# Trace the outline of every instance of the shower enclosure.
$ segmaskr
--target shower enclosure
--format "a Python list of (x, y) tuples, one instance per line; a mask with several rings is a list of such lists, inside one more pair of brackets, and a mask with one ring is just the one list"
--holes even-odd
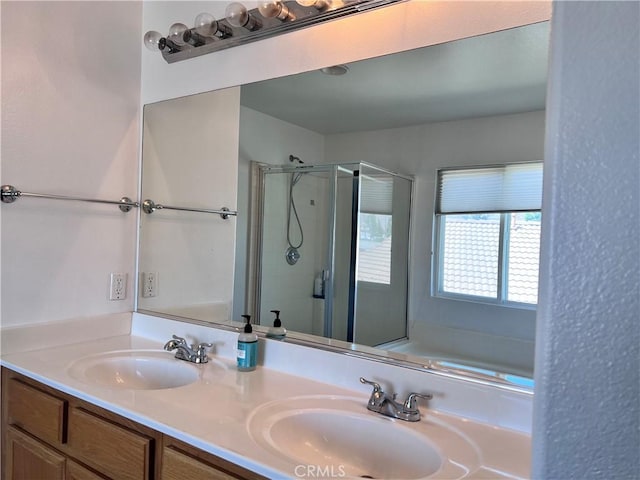
[(273, 317), (272, 310), (280, 310), (284, 326), (289, 330), (372, 346), (376, 346), (406, 337), (407, 328), (409, 231), (412, 183), (411, 179), (365, 163), (277, 166), (254, 163), (252, 175), (254, 200), (252, 212), (253, 238), (252, 246), (254, 271), (248, 308), (257, 316), (256, 323), (270, 325)]

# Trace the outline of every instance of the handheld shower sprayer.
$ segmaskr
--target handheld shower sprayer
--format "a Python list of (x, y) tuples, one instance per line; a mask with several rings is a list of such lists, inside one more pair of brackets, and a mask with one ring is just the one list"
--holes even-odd
[[(285, 253), (285, 258), (288, 264), (293, 265), (297, 263), (301, 256), (298, 250), (302, 245), (304, 240), (304, 234), (301, 222), (298, 214), (293, 195), (293, 188), (298, 182), (303, 174), (300, 172), (296, 173), (292, 172), (290, 177), (289, 186), (289, 198), (287, 212), (287, 232), (286, 232), (288, 247)], [(295, 217), (300, 238), (298, 243), (294, 244), (291, 239), (291, 216), (292, 210)], [(305, 163), (300, 158), (293, 155), (289, 155), (289, 161), (292, 162), (301, 164)]]

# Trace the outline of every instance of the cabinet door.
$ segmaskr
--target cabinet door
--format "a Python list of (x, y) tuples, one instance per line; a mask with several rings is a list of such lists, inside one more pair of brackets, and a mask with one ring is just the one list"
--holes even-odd
[(74, 407), (69, 410), (67, 439), (70, 455), (108, 477), (120, 480), (148, 480), (151, 476), (152, 452), (154, 447), (152, 439), (100, 417), (81, 408)]
[(187, 479), (210, 480), (236, 480), (240, 477), (233, 476), (171, 447), (165, 447), (163, 450), (161, 480), (182, 480)]
[(67, 460), (67, 464), (66, 473), (67, 473), (66, 480), (104, 480), (107, 478), (97, 474), (90, 470), (75, 462), (71, 460)]
[(4, 479), (9, 480), (33, 480), (37, 479), (56, 480), (65, 480), (65, 458), (61, 455), (24, 433), (12, 427), (8, 427), (6, 438), (7, 445), (6, 469)]

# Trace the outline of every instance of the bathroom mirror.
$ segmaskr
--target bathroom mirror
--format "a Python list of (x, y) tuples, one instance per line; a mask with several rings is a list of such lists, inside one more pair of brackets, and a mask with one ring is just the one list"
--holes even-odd
[[(434, 242), (439, 222), (434, 214), (437, 177), (440, 169), (542, 161), (549, 25), (545, 22), (340, 66), (144, 106), (142, 195), (161, 204), (196, 207), (206, 210), (228, 207), (239, 216), (222, 219), (218, 214), (175, 210), (141, 214), (138, 311), (229, 326), (242, 313), (261, 310), (259, 331), (271, 324), (270, 310), (278, 309), (292, 341), (350, 352), (420, 368), (437, 360), (442, 368), (473, 377), (532, 376), (536, 304), (477, 302), (461, 297), (439, 295), (435, 287)], [(326, 212), (315, 217), (328, 194), (317, 186), (321, 184), (336, 189), (341, 175), (353, 181), (354, 163), (363, 177), (381, 184), (386, 177), (410, 182), (396, 191), (404, 190), (407, 239), (405, 252), (395, 246), (387, 251), (408, 259), (402, 301), (375, 305), (376, 292), (384, 291), (384, 281), (355, 281), (372, 299), (362, 304), (357, 322), (376, 321), (379, 329), (387, 323), (401, 326), (389, 338), (354, 341), (349, 336), (326, 335), (327, 260), (317, 256), (327, 250), (327, 240), (316, 241), (327, 232), (326, 222), (340, 222)], [(314, 258), (307, 277), (301, 281), (288, 263), (287, 249), (300, 243), (301, 226), (308, 246), (315, 242), (323, 245), (317, 252), (298, 247), (303, 259)], [(347, 223), (365, 239), (382, 241), (384, 226), (354, 226), (352, 217)], [(265, 224), (278, 224), (277, 248), (267, 255), (259, 242), (275, 234), (262, 229)], [(263, 195), (266, 183), (280, 184), (271, 201)], [(298, 327), (301, 314), (316, 322), (316, 328)], [(268, 209), (279, 213), (279, 219), (259, 215)], [(332, 257), (337, 264), (353, 261), (345, 255)], [(296, 313), (303, 303), (311, 307), (310, 314)], [(289, 229), (292, 244), (286, 241), (287, 222)], [(239, 162), (228, 170), (230, 161)]]

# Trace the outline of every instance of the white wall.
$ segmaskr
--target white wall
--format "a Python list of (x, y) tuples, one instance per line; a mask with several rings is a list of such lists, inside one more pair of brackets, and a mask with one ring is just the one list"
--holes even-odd
[(543, 205), (541, 282), (537, 334), (533, 445), (533, 477), (543, 479), (635, 479), (640, 471), (640, 280), (640, 157), (639, 32), (640, 4), (636, 2), (557, 2), (552, 20), (552, 37)]
[[(2, 28), (2, 184), (11, 184), (24, 191), (117, 200), (124, 195), (136, 199), (139, 136), (141, 4), (134, 2), (1, 2)], [(14, 203), (2, 205), (2, 326), (42, 322), (52, 320), (131, 311), (133, 306), (133, 284), (136, 223), (136, 211), (124, 214), (115, 206), (23, 198)], [(109, 272), (128, 273), (127, 300), (108, 301)]]

